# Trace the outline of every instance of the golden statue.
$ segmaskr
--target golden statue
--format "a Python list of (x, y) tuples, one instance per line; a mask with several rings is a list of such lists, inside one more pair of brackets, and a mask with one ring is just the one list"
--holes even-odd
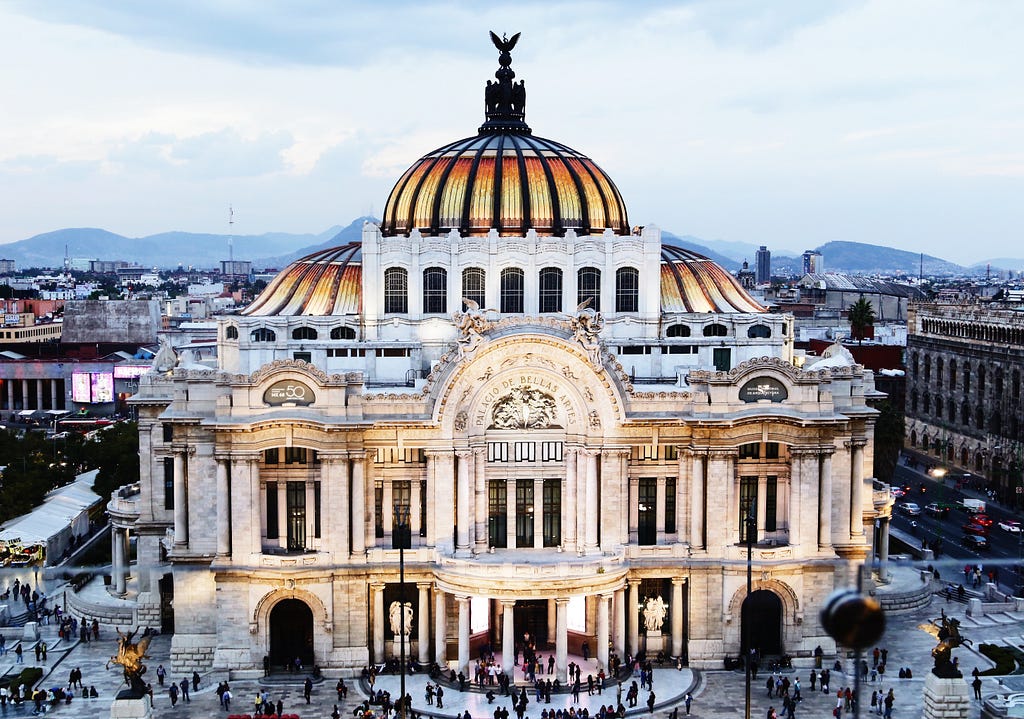
[(146, 652), (153, 636), (146, 630), (142, 638), (136, 643), (133, 639), (137, 631), (130, 631), (124, 634), (117, 628), (118, 638), (118, 653), (108, 660), (106, 667), (109, 671), (110, 664), (117, 664), (123, 667), (125, 680), (133, 694), (140, 696), (146, 694), (146, 684), (142, 678), (147, 669), (141, 660), (150, 658)]

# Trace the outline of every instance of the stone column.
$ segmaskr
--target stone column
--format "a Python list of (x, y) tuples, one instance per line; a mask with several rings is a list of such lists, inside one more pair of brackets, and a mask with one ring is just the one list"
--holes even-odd
[(793, 547), (800, 544), (802, 540), (801, 513), (802, 504), (801, 495), (807, 485), (808, 479), (807, 475), (806, 454), (807, 450), (803, 448), (792, 448), (790, 452), (791, 460), (790, 492), (788, 518), (789, 516), (789, 531), (788, 544)]
[(474, 518), (473, 525), (475, 536), (474, 546), (477, 553), (485, 553), (488, 547), (487, 512), (486, 458), (483, 449), (473, 449), (471, 465), (473, 469), (474, 485)]
[(683, 653), (683, 634), (684, 618), (683, 587), (685, 579), (676, 577), (672, 578), (671, 621), (671, 656), (676, 657), (681, 657)]
[[(374, 497), (376, 466), (375, 468), (376, 450), (369, 450), (364, 453), (363, 469), (364, 473), (362, 482), (363, 512), (360, 524), (363, 528), (364, 540), (364, 547), (372, 548), (378, 545), (375, 528), (376, 522)], [(386, 505), (382, 509), (386, 516), (391, 511)]]
[(639, 590), (640, 580), (636, 579), (629, 579), (627, 582), (629, 589), (629, 596), (626, 610), (627, 614), (629, 650), (634, 656), (639, 652)]
[(435, 589), (435, 596), (434, 630), (435, 640), (435, 662), (442, 668), (447, 667), (447, 658), (446, 654), (447, 644), (447, 628), (446, 597), (444, 592), (439, 589)]
[(833, 500), (832, 479), (832, 452), (825, 452), (820, 457), (820, 475), (818, 505), (819, 513), (818, 519), (819, 529), (818, 540), (819, 550), (825, 551), (830, 549), (832, 544), (832, 533), (831, 524)]
[(596, 552), (598, 548), (598, 505), (599, 501), (598, 488), (598, 458), (600, 453), (596, 451), (588, 451), (586, 455), (586, 496), (587, 500), (586, 515), (585, 551), (589, 553)]
[(173, 514), (174, 520), (174, 541), (176, 545), (183, 546), (187, 544), (188, 540), (187, 513), (187, 500), (185, 474), (185, 454), (184, 449), (174, 452), (173, 465), (174, 476), (173, 480), (174, 506)]
[(440, 519), (436, 516), (437, 510), (436, 495), (439, 489), (439, 484), (436, 479), (436, 474), (439, 466), (437, 453), (433, 451), (425, 451), (426, 467), (426, 492), (425, 496), (426, 506), (426, 534), (425, 539), (426, 545), (432, 547), (436, 545), (436, 534)]
[(656, 477), (656, 544), (661, 545), (665, 544), (665, 518), (666, 496), (666, 485), (664, 477)]
[[(383, 529), (385, 537), (392, 537), (394, 518), (394, 513), (393, 486), (391, 481), (383, 481), (382, 509), (383, 513), (382, 519)], [(393, 540), (388, 540), (390, 544)], [(392, 542), (389, 546), (393, 546)]]
[(382, 583), (372, 583), (370, 587), (371, 591), (373, 647), (372, 662), (379, 663), (384, 662), (385, 656), (384, 643), (385, 639), (384, 626), (385, 619), (383, 590), (386, 586)]
[(28, 387), (29, 380), (24, 379), (20, 381), (22, 393), (22, 410), (32, 409), (29, 406), (29, 385)]
[(410, 546), (415, 546), (419, 545), (419, 538), (421, 534), (421, 520), (422, 516), (421, 509), (422, 504), (421, 491), (421, 481), (417, 476), (410, 479), (410, 493), (409, 524), (411, 539), (414, 543)]
[(231, 523), (230, 525), (231, 510), (230, 493), (227, 462), (225, 458), (216, 457), (216, 496), (217, 518), (217, 554), (222, 557), (228, 556), (231, 550), (230, 541)]
[(429, 594), (431, 586), (429, 582), (418, 582), (416, 585), (418, 590), (417, 630), (418, 660), (419, 664), (427, 664), (429, 660)]
[(470, 644), (470, 598), (467, 596), (457, 596), (455, 597), (458, 608), (458, 660), (457, 673), (462, 672), (469, 678)]
[(57, 380), (51, 379), (49, 381), (51, 400), (51, 408), (56, 410), (57, 409), (62, 409), (62, 407), (58, 406), (57, 397)]
[(111, 529), (113, 579), (115, 591), (118, 595), (124, 595), (126, 591), (126, 560), (124, 549), (124, 543), (121, 535), (123, 530), (113, 525)]
[(555, 598), (556, 614), (556, 676), (563, 684), (567, 684), (567, 612), (568, 598)]
[(691, 498), (691, 534), (690, 541), (691, 547), (705, 549), (704, 533), (705, 501), (704, 487), (706, 464), (706, 455), (696, 453), (693, 457), (693, 464)]
[(233, 500), (231, 504), (230, 544), (234, 560), (249, 561), (249, 553), (259, 553), (261, 549), (263, 524), (262, 517), (265, 510), (260, 493), (258, 455), (233, 456), (230, 477), (231, 488), (230, 493)]
[(536, 478), (533, 480), (534, 488), (533, 498), (534, 548), (540, 549), (544, 547), (543, 524), (543, 478)]
[(863, 527), (864, 455), (866, 440), (859, 439), (852, 442), (852, 485), (850, 519), (850, 535), (852, 539), (859, 540), (863, 538), (864, 531)]
[(320, 473), (322, 510), (321, 525), (322, 532), (321, 549), (333, 553), (336, 561), (342, 561), (348, 558), (350, 551), (349, 524), (350, 508), (348, 483), (350, 461), (347, 455), (334, 455), (320, 454), (321, 469)]
[(36, 398), (37, 402), (36, 407), (37, 410), (43, 410), (43, 379), (36, 379)]
[(14, 382), (17, 381), (12, 379), (7, 381), (7, 407), (8, 411), (12, 413), (15, 411), (14, 392)]
[(613, 606), (614, 620), (614, 647), (616, 652), (621, 658), (625, 656), (626, 646), (625, 598), (625, 590), (621, 588), (614, 592)]
[(514, 676), (515, 639), (514, 618), (514, 600), (501, 600), (503, 610), (502, 629), (502, 670), (508, 674), (510, 678)]
[(889, 545), (889, 537), (890, 517), (881, 517), (880, 522), (879, 571), (879, 579), (884, 583), (888, 583), (889, 579), (888, 567)]
[(567, 449), (565, 456), (565, 500), (563, 504), (563, 546), (565, 551), (570, 552), (576, 551), (577, 543), (576, 521), (577, 483), (577, 463), (578, 451), (574, 449)]
[(473, 456), (471, 451), (457, 451), (456, 455), (457, 459), (457, 492), (456, 501), (457, 533), (456, 552), (462, 556), (466, 556), (470, 549), (470, 508), (472, 500), (470, 489), (470, 478)]
[(597, 601), (596, 653), (598, 664), (598, 670), (603, 669), (607, 670), (608, 665), (609, 645), (609, 604), (612, 598), (610, 594), (601, 594), (596, 597)]
[(365, 556), (366, 515), (365, 500), (366, 493), (365, 484), (365, 465), (368, 460), (367, 455), (358, 453), (353, 456), (352, 462), (351, 521), (351, 551), (353, 556)]

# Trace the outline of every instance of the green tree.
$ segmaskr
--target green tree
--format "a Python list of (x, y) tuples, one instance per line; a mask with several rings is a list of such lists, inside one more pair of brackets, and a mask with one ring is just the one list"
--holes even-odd
[(851, 327), (851, 336), (859, 342), (863, 340), (865, 336), (867, 328), (873, 327), (875, 320), (875, 314), (871, 302), (862, 297), (848, 309), (848, 317)]
[(93, 489), (96, 493), (105, 498), (109, 498), (110, 494), (120, 486), (137, 482), (139, 477), (139, 439), (137, 422), (120, 422), (96, 433), (95, 439), (84, 441), (81, 446), (81, 463), (86, 469), (99, 469)]
[(876, 478), (885, 482), (892, 482), (900, 451), (903, 447), (905, 424), (905, 415), (902, 407), (896, 406), (891, 400), (887, 399), (873, 405), (880, 413), (876, 421), (874, 439), (873, 471)]

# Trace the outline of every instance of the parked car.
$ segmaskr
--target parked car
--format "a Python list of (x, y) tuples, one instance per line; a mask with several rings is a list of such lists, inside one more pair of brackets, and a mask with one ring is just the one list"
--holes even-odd
[(909, 502), (905, 502), (898, 505), (898, 508), (901, 513), (911, 516), (917, 516), (921, 514), (921, 507), (915, 503)]
[(950, 506), (935, 502), (925, 505), (924, 511), (928, 514), (940, 518), (944, 518), (948, 516), (950, 512)]
[(1001, 530), (1011, 533), (1021, 533), (1021, 523), (1014, 520), (1002, 520), (998, 525)]
[(965, 534), (977, 535), (984, 537), (988, 535), (989, 531), (988, 527), (971, 522), (963, 525), (962, 528)]
[(971, 522), (974, 523), (980, 524), (986, 527), (990, 527), (994, 524), (994, 520), (993, 520), (988, 516), (984, 514), (976, 514), (971, 518)]
[(965, 534), (961, 539), (961, 545), (976, 551), (985, 550), (989, 549), (989, 544), (987, 538), (974, 534)]

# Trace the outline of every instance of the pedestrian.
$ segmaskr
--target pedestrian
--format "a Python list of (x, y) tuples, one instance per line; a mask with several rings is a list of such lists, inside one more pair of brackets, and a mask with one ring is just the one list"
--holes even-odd
[(37, 642), (34, 649), (36, 661), (38, 664), (41, 660), (41, 654), (42, 648), (40, 642)]
[(687, 715), (689, 715), (691, 711), (691, 706), (693, 699), (692, 693), (687, 692), (684, 699), (685, 709)]
[(331, 715), (331, 719), (340, 719), (340, 713), (337, 704), (335, 704), (332, 711)]
[(226, 711), (230, 711), (230, 705), (232, 698), (232, 694), (229, 688), (225, 688), (222, 698), (223, 704)]
[(182, 700), (186, 702), (190, 702), (189, 689), (189, 684), (188, 679), (184, 678), (180, 681), (180, 685)]
[(263, 664), (264, 677), (269, 676), (270, 672), (270, 659), (268, 655), (264, 655), (262, 664)]
[(172, 707), (176, 706), (178, 699), (178, 685), (171, 683), (169, 690), (169, 694), (171, 702)]
[(443, 699), (444, 691), (442, 685), (438, 684), (435, 695), (436, 699), (436, 705), (438, 709), (443, 708)]
[(653, 713), (654, 708), (656, 700), (655, 692), (651, 691), (648, 696), (647, 703), (648, 709), (650, 713)]
[(15, 648), (16, 660), (16, 664), (23, 664), (23, 649), (20, 641)]
[(766, 681), (767, 697), (772, 697), (775, 685), (775, 681), (773, 676), (769, 676)]
[[(425, 697), (427, 705), (433, 706), (434, 688), (433, 684), (428, 681), (426, 685), (425, 692)], [(338, 694), (340, 701), (341, 695), (340, 688)]]
[(978, 700), (982, 699), (981, 689), (982, 687), (982, 681), (978, 675), (975, 676), (972, 682), (972, 687), (974, 691), (974, 698)]
[(47, 660), (47, 653), (48, 647), (45, 641), (41, 643), (41, 659), (44, 664)]
[(276, 704), (276, 712), (279, 718), (283, 715), (283, 701), (279, 698)]
[(304, 683), (303, 694), (307, 704), (310, 704), (311, 700), (312, 684), (311, 678), (307, 677)]
[(99, 640), (99, 634), (100, 626), (98, 620), (94, 619), (92, 623), (92, 634), (94, 640)]
[(885, 719), (891, 719), (893, 706), (895, 700), (894, 697), (894, 690), (890, 689), (883, 701), (884, 705), (884, 715)]
[(156, 670), (156, 674), (158, 679), (158, 685), (162, 687), (164, 683), (166, 672), (162, 665), (163, 664), (159, 664)]
[(200, 682), (200, 676), (197, 671), (193, 671), (192, 680), (192, 691), (198, 691), (199, 686)]

